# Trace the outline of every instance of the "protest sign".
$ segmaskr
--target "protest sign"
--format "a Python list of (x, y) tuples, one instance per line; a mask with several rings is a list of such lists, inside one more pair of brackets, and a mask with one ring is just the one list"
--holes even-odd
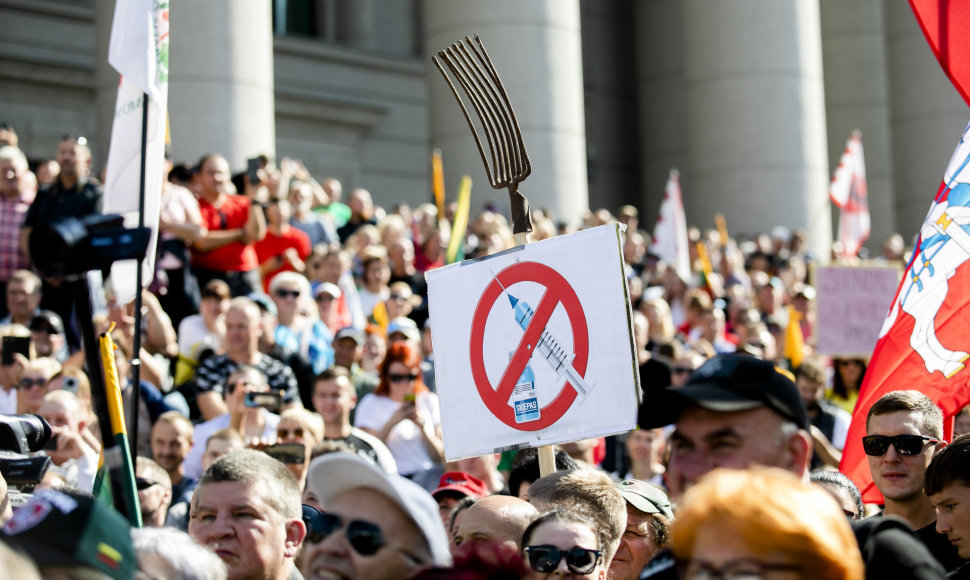
[(899, 281), (899, 268), (891, 266), (865, 265), (861, 266), (820, 266), (813, 268), (817, 294), (815, 306), (816, 312), (816, 348), (821, 355), (867, 358), (872, 353)]
[(631, 313), (622, 257), (620, 225), (612, 224), (512, 249), (484, 259), (466, 261), (427, 273), (437, 392), (440, 400), (446, 458), (452, 460), (517, 447), (549, 445), (624, 432), (634, 428), (639, 400), (637, 367), (632, 336)]

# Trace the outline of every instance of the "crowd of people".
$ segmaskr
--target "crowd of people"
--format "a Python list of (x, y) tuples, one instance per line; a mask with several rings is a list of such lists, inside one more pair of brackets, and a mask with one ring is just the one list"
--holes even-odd
[[(452, 232), (453, 207), (376, 207), (368, 191), (357, 188), (344, 197), (339, 181), (314, 178), (299, 160), (259, 158), (256, 171), (232, 172), (228, 160), (214, 153), (193, 164), (169, 165), (163, 191), (154, 281), (142, 294), (138, 326), (133, 303), (119, 303), (105, 280), (106, 305), (93, 316), (96, 329), (112, 334), (125, 399), (138, 392), (138, 428), (132, 450), (142, 529), (96, 498), (101, 433), (69, 282), (39, 273), (31, 262), (31, 231), (60, 219), (101, 213), (102, 184), (92, 175), (91, 155), (83, 137), (66, 135), (52, 160), (29, 165), (10, 126), (0, 131), (0, 414), (37, 414), (50, 424), (49, 467), (38, 482), (9, 482), (0, 511), (0, 567), (19, 578), (548, 578), (820, 578), (825, 579), (970, 577), (970, 462), (970, 414), (958, 415), (954, 441), (946, 444), (941, 410), (913, 385), (901, 385), (871, 407), (862, 444), (884, 505), (864, 504), (854, 483), (837, 471), (867, 360), (824, 357), (813, 351), (815, 297), (804, 233), (777, 228), (766, 234), (734, 238), (721, 231), (690, 229), (693, 273), (685, 279), (655, 254), (634, 206), (591, 212), (578, 224), (557, 223), (549, 210), (533, 210), (534, 240), (615, 222), (625, 224), (623, 251), (643, 398), (637, 429), (617, 436), (570, 443), (554, 450), (555, 473), (542, 475), (538, 450), (529, 448), (448, 462), (445, 457), (435, 367), (424, 272), (443, 265), (450, 236), (461, 235), (464, 257), (488, 256), (515, 244), (505, 215), (489, 207), (471, 218), (466, 232)], [(806, 341), (797, 366), (785, 357), (785, 329), (798, 324)], [(900, 235), (886, 241), (880, 260), (904, 264), (906, 247)], [(137, 382), (129, 366), (138, 360)]]

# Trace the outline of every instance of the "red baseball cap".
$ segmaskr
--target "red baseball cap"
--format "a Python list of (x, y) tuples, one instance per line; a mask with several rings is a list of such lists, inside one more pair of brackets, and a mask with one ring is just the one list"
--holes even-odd
[(437, 495), (442, 492), (449, 491), (456, 492), (469, 497), (480, 498), (487, 496), (489, 492), (486, 485), (482, 480), (463, 472), (447, 472), (441, 476), (438, 487), (430, 494), (437, 500)]

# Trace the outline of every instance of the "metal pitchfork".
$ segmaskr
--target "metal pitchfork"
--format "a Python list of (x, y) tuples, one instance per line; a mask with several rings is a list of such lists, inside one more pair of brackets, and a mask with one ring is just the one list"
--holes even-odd
[[(531, 164), (523, 142), (521, 131), (507, 93), (479, 37), (475, 34), (474, 42), (468, 37), (438, 52), (432, 60), (442, 74), (455, 97), (470, 128), (483, 162), (491, 186), (495, 189), (508, 188), (510, 199), (513, 231), (519, 244), (520, 235), (525, 239), (533, 229), (528, 201), (518, 190), (518, 185), (531, 174)], [(490, 152), (491, 166), (475, 125), (456, 87), (439, 60), (445, 63), (468, 97), (483, 128)]]

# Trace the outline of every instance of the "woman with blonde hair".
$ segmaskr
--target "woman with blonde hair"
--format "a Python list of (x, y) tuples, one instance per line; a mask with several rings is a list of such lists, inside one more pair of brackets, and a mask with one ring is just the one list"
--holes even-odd
[(656, 353), (659, 346), (673, 342), (676, 335), (676, 330), (669, 305), (664, 298), (657, 296), (646, 297), (647, 291), (638, 309), (644, 313), (649, 323), (649, 338), (646, 348)]
[(686, 580), (717, 577), (772, 578), (796, 578), (818, 580), (863, 580), (864, 566), (855, 538), (845, 515), (829, 494), (802, 481), (789, 472), (777, 468), (753, 467), (745, 470), (716, 469), (703, 478), (687, 492), (672, 528), (672, 548), (681, 570), (681, 578)]
[(34, 414), (38, 413), (45, 394), (48, 392), (49, 384), (52, 377), (61, 371), (61, 364), (53, 358), (47, 357), (41, 357), (29, 361), (24, 368), (17, 386), (17, 414), (24, 414), (29, 413)]
[(306, 472), (312, 451), (316, 444), (323, 440), (324, 432), (324, 422), (322, 417), (318, 414), (303, 408), (292, 408), (282, 411), (277, 428), (277, 444), (298, 444), (303, 446), (305, 459), (301, 462), (285, 462), (287, 467), (300, 483), (301, 490), (305, 484)]

